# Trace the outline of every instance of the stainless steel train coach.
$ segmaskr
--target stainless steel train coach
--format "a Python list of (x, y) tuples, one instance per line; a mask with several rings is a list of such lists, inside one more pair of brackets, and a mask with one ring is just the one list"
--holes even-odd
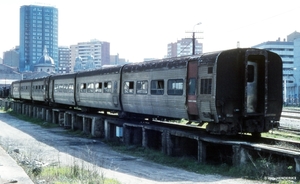
[(206, 128), (208, 132), (216, 134), (227, 134), (250, 133), (255, 135), (268, 131), (277, 125), (280, 118), (283, 103), (282, 94), (282, 59), (276, 54), (266, 50), (250, 48), (239, 48), (196, 55), (165, 59), (147, 62), (127, 64), (123, 66), (118, 66), (70, 74), (49, 76), (45, 78), (13, 82), (11, 96), (16, 100), (30, 101), (36, 103), (40, 102), (52, 105), (58, 105), (70, 107), (77, 107), (88, 110), (119, 112), (120, 117), (133, 117), (175, 119), (185, 119), (191, 122), (208, 123)]

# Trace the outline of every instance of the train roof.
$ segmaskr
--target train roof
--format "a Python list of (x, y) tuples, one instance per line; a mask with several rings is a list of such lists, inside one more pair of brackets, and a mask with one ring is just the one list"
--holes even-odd
[(122, 66), (110, 66), (112, 67), (103, 68), (94, 70), (79, 72), (77, 74), (78, 77), (85, 76), (101, 75), (113, 74), (117, 74), (120, 73), (120, 68), (121, 70)]
[(170, 69), (181, 68), (186, 67), (188, 61), (194, 58), (199, 58), (199, 55), (195, 56), (191, 56), (179, 57), (169, 58), (158, 60), (149, 61), (137, 63), (128, 64), (124, 65), (123, 70), (123, 72), (130, 73), (130, 72), (147, 71), (157, 70), (164, 69)]

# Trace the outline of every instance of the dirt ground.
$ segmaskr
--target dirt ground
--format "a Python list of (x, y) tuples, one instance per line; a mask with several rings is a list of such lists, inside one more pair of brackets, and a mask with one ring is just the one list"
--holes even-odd
[[(157, 164), (138, 158), (118, 153), (112, 150), (100, 140), (95, 140), (69, 136), (63, 133), (64, 128), (56, 128), (46, 129), (15, 118), (5, 113), (0, 113), (0, 145), (8, 152), (17, 155), (18, 162), (39, 164), (42, 165), (57, 163), (64, 165), (72, 165), (77, 164), (88, 168), (97, 170), (101, 174), (108, 178), (114, 178), (124, 184), (135, 184), (139, 183), (148, 184), (164, 183), (169, 184), (185, 184), (204, 183), (215, 184), (219, 183), (230, 184), (238, 184), (242, 183), (246, 184), (261, 183), (256, 181), (251, 181), (238, 178), (231, 178), (213, 174), (209, 175), (204, 175), (186, 171)], [(22, 181), (17, 182), (22, 184)]]

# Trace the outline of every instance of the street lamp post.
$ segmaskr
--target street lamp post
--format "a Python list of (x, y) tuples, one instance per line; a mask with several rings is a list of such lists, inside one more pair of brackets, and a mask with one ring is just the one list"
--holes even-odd
[(193, 32), (191, 33), (193, 33), (192, 40), (192, 48), (193, 46), (192, 51), (192, 55), (195, 55), (195, 42), (196, 38), (195, 37), (195, 26), (202, 24), (200, 21), (199, 23), (195, 24), (193, 28)]

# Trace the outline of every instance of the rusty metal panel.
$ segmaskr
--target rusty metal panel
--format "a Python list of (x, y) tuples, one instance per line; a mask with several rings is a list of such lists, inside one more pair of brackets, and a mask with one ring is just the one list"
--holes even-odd
[[(198, 115), (197, 97), (197, 88), (198, 70), (198, 61), (196, 60), (192, 61), (191, 60), (188, 64), (188, 79), (189, 85), (188, 83), (187, 101), (188, 113), (191, 115)], [(189, 88), (192, 88), (191, 84), (192, 86), (193, 84), (193, 88), (195, 88), (195, 91)], [(194, 81), (196, 82), (192, 82), (192, 81), (196, 80)], [(194, 83), (192, 84), (190, 83)]]

